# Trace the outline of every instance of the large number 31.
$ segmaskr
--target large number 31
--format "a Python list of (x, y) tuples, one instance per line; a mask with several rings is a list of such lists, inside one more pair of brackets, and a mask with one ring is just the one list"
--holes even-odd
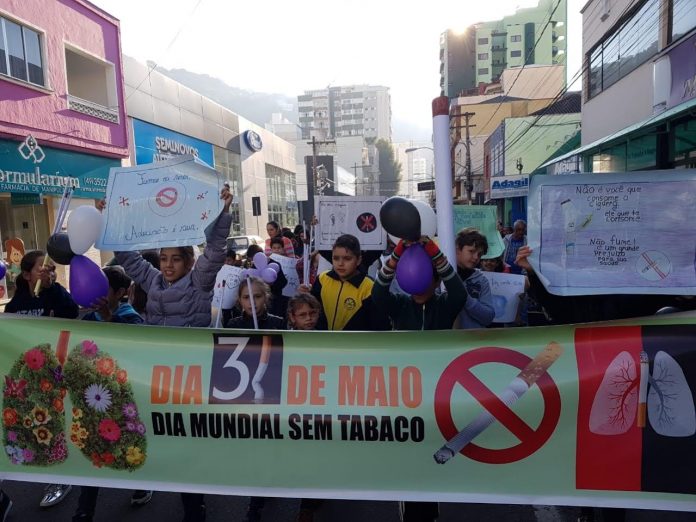
[[(271, 346), (271, 340), (269, 336), (263, 336), (260, 350), (258, 363), (253, 378), (250, 378), (250, 367), (240, 357), (251, 340), (247, 337), (233, 337), (217, 336), (217, 345), (234, 346), (232, 353), (228, 356), (221, 368), (230, 371), (236, 371), (239, 376), (239, 383), (231, 390), (224, 390), (213, 384), (211, 391), (213, 398), (222, 401), (230, 401), (240, 398), (247, 390), (250, 383), (254, 394), (254, 401), (263, 401), (265, 394), (261, 382), (266, 372), (270, 356)], [(218, 372), (213, 368), (214, 375), (213, 383), (218, 383), (226, 381), (222, 376), (222, 371)], [(234, 382), (235, 378), (228, 379)]]

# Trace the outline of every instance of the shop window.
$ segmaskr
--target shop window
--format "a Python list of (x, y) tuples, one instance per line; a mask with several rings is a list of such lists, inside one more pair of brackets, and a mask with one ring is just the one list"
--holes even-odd
[(675, 41), (682, 37), (696, 27), (696, 3), (692, 0), (673, 0), (671, 11), (671, 25), (672, 29), (671, 42)]
[(102, 119), (116, 123), (118, 122), (118, 103), (115, 72), (113, 64), (104, 61), (73, 48), (65, 47), (66, 67), (70, 109)]
[[(658, 45), (659, 24), (655, 22), (659, 19), (659, 0), (646, 0), (643, 5), (623, 22), (590, 52), (588, 58), (590, 65), (588, 84), (588, 98), (591, 98), (609, 87), (647, 61), (656, 54)], [(691, 5), (693, 0), (688, 0)]]
[(687, 162), (690, 164), (696, 161), (696, 120), (692, 120), (674, 126), (672, 136), (671, 156), (671, 161), (677, 164), (683, 164)]
[(0, 73), (16, 79), (44, 87), (44, 69), (41, 40), (42, 36), (37, 32), (0, 16)]

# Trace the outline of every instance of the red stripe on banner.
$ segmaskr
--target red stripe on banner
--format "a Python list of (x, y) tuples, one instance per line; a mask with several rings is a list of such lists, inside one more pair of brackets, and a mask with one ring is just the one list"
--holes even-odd
[[(637, 401), (638, 380), (640, 375), (640, 353), (642, 349), (641, 328), (637, 326), (626, 327), (577, 328), (575, 333), (576, 353), (578, 367), (579, 395), (577, 427), (576, 470), (576, 487), (580, 489), (641, 491), (641, 465), (642, 433), (635, 420), (621, 428), (621, 422), (615, 419), (624, 412), (629, 419)], [(593, 414), (594, 401), (606, 401), (604, 409), (595, 407)], [(622, 352), (627, 352), (631, 357), (621, 356)], [(598, 422), (606, 422), (599, 428)]]

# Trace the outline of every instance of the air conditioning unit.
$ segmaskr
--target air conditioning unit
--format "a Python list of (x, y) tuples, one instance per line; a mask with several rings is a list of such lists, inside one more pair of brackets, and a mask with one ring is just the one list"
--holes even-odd
[(663, 56), (653, 63), (653, 114), (659, 113), (665, 110), (669, 101), (672, 81), (671, 76), (671, 64), (669, 56)]

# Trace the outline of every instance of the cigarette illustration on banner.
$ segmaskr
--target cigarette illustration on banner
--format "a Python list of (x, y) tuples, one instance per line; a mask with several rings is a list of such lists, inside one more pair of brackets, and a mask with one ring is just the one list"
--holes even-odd
[[(508, 407), (511, 408), (539, 379), (561, 355), (563, 351), (562, 347), (556, 342), (552, 341), (515, 377), (499, 396), (500, 400)], [(447, 462), (495, 422), (495, 417), (487, 410), (481, 413), (463, 429), (436, 452), (433, 457), (437, 463), (442, 464)]]

